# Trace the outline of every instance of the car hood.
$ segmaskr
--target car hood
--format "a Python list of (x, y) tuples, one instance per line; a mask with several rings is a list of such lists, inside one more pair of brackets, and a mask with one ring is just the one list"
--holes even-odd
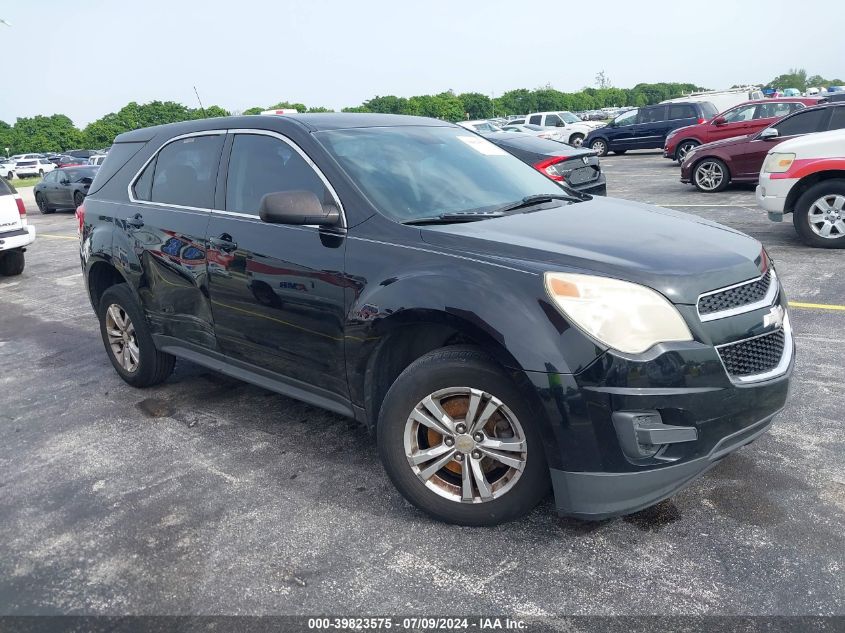
[(660, 292), (676, 304), (695, 304), (701, 293), (760, 276), (762, 246), (757, 240), (732, 229), (698, 217), (663, 208), (611, 198), (597, 197), (589, 201), (475, 222), (432, 226), (421, 229), (422, 239), (431, 245), (472, 254), (476, 257), (538, 272), (553, 270), (601, 274), (646, 285)]
[(690, 132), (690, 131), (698, 129), (703, 125), (695, 124), (674, 129), (667, 136), (667, 140)]

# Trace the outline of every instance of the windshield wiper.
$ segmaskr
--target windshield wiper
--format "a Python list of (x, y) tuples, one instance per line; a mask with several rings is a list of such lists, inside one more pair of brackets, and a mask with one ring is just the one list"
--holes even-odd
[(582, 200), (574, 195), (560, 194), (537, 194), (527, 196), (518, 201), (505, 204), (496, 208), (491, 212), (496, 212), (503, 213), (514, 210), (556, 200), (566, 200), (572, 202), (579, 202)]
[(440, 224), (477, 221), (492, 218), (502, 217), (505, 214), (499, 209), (496, 210), (483, 212), (453, 212), (443, 213), (436, 216), (412, 219), (402, 223), (406, 225), (417, 225)]

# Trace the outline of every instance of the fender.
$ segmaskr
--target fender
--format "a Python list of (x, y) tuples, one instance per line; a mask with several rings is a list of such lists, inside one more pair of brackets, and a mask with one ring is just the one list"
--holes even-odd
[(837, 157), (833, 158), (822, 158), (796, 159), (787, 171), (782, 173), (773, 173), (769, 176), (771, 180), (788, 179), (800, 179), (818, 172), (827, 171), (845, 171), (845, 157)]

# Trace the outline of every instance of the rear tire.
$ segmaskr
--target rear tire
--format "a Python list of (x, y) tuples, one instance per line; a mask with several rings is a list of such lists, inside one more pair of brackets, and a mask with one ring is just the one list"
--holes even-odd
[(13, 179), (15, 175), (14, 172), (10, 171), (6, 174), (6, 179), (10, 181)]
[(42, 194), (36, 194), (35, 199), (36, 204), (42, 214), (50, 214), (54, 212), (54, 210), (48, 206), (44, 197)]
[(103, 294), (99, 304), (100, 330), (107, 354), (114, 368), (124, 381), (135, 387), (149, 387), (163, 382), (173, 371), (175, 359), (172, 355), (159, 351), (155, 346), (151, 333), (141, 309), (126, 283), (110, 286)]
[[(497, 364), (475, 347), (456, 346), (439, 349), (422, 356), (403, 371), (390, 388), (380, 410), (377, 433), (380, 456), (388, 475), (401, 494), (416, 507), (442, 521), (459, 525), (490, 526), (519, 518), (531, 511), (549, 491), (550, 477), (536, 416), (514, 383)], [(444, 431), (436, 431), (426, 402), (435, 402), (451, 426)], [(430, 424), (419, 422), (423, 414)], [(474, 401), (476, 406), (474, 415), (470, 415)]]
[(794, 226), (802, 242), (809, 246), (819, 248), (845, 248), (845, 179), (832, 179), (819, 182), (803, 193), (796, 204), (793, 214)]
[(608, 151), (608, 147), (607, 142), (603, 139), (594, 139), (590, 144), (590, 148), (594, 151), (601, 157), (607, 156)]
[(25, 265), (25, 259), (24, 252), (20, 250), (12, 250), (5, 253), (0, 253), (0, 275), (9, 276), (15, 276), (19, 275), (23, 272)]

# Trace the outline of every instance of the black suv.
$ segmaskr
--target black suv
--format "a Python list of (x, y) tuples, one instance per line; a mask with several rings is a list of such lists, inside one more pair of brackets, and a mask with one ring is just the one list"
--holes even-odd
[(140, 388), (165, 381), (179, 357), (359, 420), (375, 431), (384, 466), (398, 489), (414, 504), (442, 520), (469, 525), (493, 524), (526, 514), (553, 487), (560, 513), (595, 519), (635, 511), (670, 495), (732, 451), (761, 435), (785, 404), (794, 351), (785, 298), (774, 269), (758, 241), (717, 224), (664, 209), (618, 200), (573, 194), (482, 137), (449, 123), (424, 118), (369, 114), (222, 117), (139, 130), (118, 136), (78, 212), (84, 276), (108, 356), (120, 377)]
[(601, 156), (605, 156), (610, 150), (620, 155), (631, 149), (662, 149), (668, 134), (676, 129), (705, 122), (718, 114), (716, 107), (711, 102), (679, 102), (660, 104), (638, 108), (622, 113), (606, 125), (591, 132), (584, 141), (583, 145), (592, 149)]

